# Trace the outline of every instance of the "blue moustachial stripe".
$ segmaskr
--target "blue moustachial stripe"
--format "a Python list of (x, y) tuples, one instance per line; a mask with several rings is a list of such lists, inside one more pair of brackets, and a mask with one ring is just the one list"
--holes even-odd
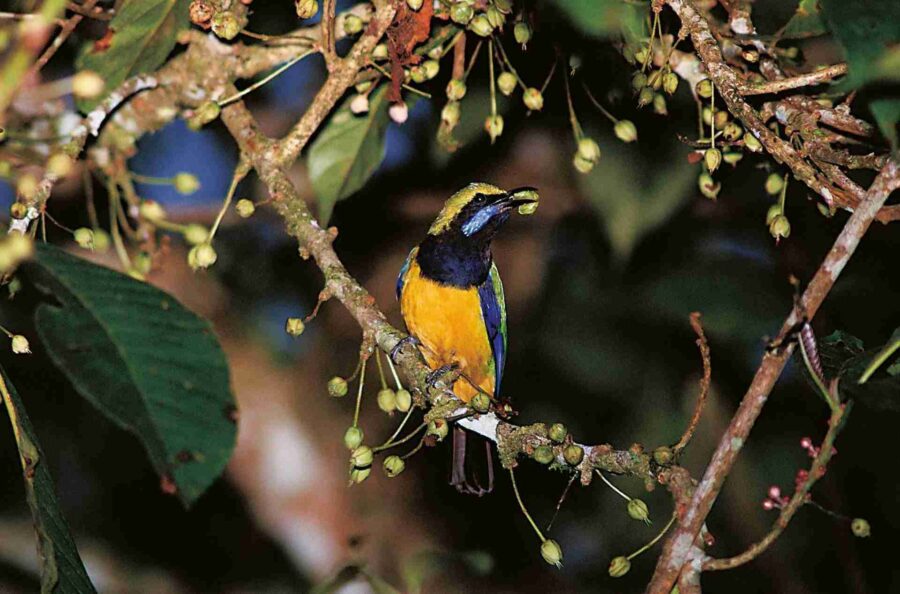
[(463, 224), (462, 231), (465, 236), (470, 237), (479, 231), (495, 216), (501, 211), (499, 205), (491, 205), (477, 211), (470, 219)]

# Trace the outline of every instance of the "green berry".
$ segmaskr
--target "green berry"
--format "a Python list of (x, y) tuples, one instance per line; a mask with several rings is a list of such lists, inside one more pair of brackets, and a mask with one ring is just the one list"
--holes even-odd
[(627, 508), (628, 515), (633, 519), (642, 521), (648, 524), (650, 523), (649, 516), (649, 511), (646, 503), (641, 500), (636, 498), (633, 498), (628, 501)]
[(679, 83), (679, 78), (676, 74), (672, 72), (668, 72), (663, 78), (662, 86), (665, 93), (669, 95), (673, 95), (676, 91)]
[(638, 97), (638, 107), (643, 107), (653, 102), (655, 95), (653, 91), (650, 87), (646, 86), (640, 90)]
[(776, 173), (771, 173), (767, 178), (765, 184), (765, 191), (770, 195), (774, 196), (780, 194), (784, 186), (784, 180), (782, 176)]
[(713, 91), (713, 85), (711, 79), (703, 79), (696, 84), (695, 89), (697, 95), (703, 98), (711, 98)]
[(613, 559), (610, 564), (608, 570), (608, 574), (613, 578), (621, 577), (628, 573), (631, 565), (629, 559), (623, 556), (618, 556)]
[(708, 172), (704, 171), (698, 176), (698, 186), (702, 194), (708, 199), (715, 200), (721, 189), (721, 184), (717, 183)]
[(752, 152), (756, 153), (762, 151), (762, 146), (760, 142), (750, 131), (744, 133), (743, 139), (745, 147)]
[(541, 464), (550, 464), (555, 458), (554, 452), (550, 446), (544, 445), (538, 447), (534, 449), (533, 456), (535, 461)]
[(348, 381), (339, 376), (334, 376), (328, 381), (327, 386), (328, 395), (337, 398), (344, 397), (348, 392)]
[(515, 90), (517, 83), (516, 77), (510, 72), (502, 72), (497, 79), (497, 87), (504, 96), (509, 96)]
[(94, 234), (92, 230), (87, 228), (82, 227), (75, 230), (74, 233), (74, 240), (81, 248), (88, 249), (94, 249)]
[(472, 19), (474, 15), (474, 8), (462, 0), (453, 4), (450, 10), (450, 16), (452, 21), (461, 25), (467, 25)]
[(202, 243), (191, 248), (188, 254), (188, 263), (193, 270), (201, 269), (205, 269), (213, 265), (217, 259), (217, 255), (211, 244), (207, 243)]
[(544, 100), (540, 90), (536, 88), (530, 87), (525, 90), (523, 94), (523, 101), (527, 108), (532, 111), (539, 111), (543, 108)]
[(373, 450), (367, 446), (361, 445), (352, 450), (350, 460), (354, 468), (365, 468), (371, 466), (374, 458)]
[(352, 451), (359, 447), (361, 445), (364, 438), (364, 434), (363, 430), (355, 426), (351, 426), (346, 430), (344, 437), (344, 443), (347, 448)]
[(383, 411), (387, 413), (392, 413), (397, 409), (396, 394), (391, 388), (384, 388), (378, 392), (377, 399), (378, 407)]
[(490, 397), (483, 393), (479, 392), (472, 398), (469, 404), (476, 412), (482, 413), (486, 413), (489, 411), (491, 402)]
[(301, 19), (308, 19), (314, 16), (318, 11), (318, 0), (296, 0), (295, 5), (297, 16)]
[(255, 205), (251, 200), (247, 199), (239, 199), (235, 206), (235, 210), (241, 218), (248, 218), (254, 214), (255, 210)]
[(709, 172), (714, 173), (721, 163), (722, 159), (722, 154), (717, 148), (709, 148), (704, 153), (704, 162)]
[(186, 242), (192, 245), (196, 245), (204, 243), (209, 239), (209, 231), (203, 226), (199, 224), (193, 223), (187, 226), (184, 231), (184, 237)]
[(178, 172), (173, 179), (173, 186), (177, 192), (183, 195), (190, 195), (197, 191), (200, 187), (200, 182), (196, 176), (188, 172)]
[(868, 538), (871, 534), (871, 527), (867, 520), (860, 518), (854, 518), (851, 523), (851, 530), (854, 536), (861, 538)]
[(619, 120), (614, 127), (614, 131), (617, 138), (626, 143), (634, 142), (637, 138), (637, 132), (635, 124), (629, 120)]
[(780, 204), (777, 203), (770, 206), (767, 212), (766, 217), (766, 226), (771, 225), (772, 221), (778, 216), (782, 215), (783, 211)]
[(515, 24), (513, 32), (514, 33), (514, 37), (517, 43), (524, 47), (532, 39), (532, 31), (530, 26), (523, 21), (520, 21)]
[(562, 550), (558, 543), (554, 540), (550, 539), (546, 539), (541, 546), (541, 554), (544, 560), (549, 564), (556, 566), (557, 568), (561, 568), (562, 564)]
[(551, 440), (557, 443), (563, 443), (566, 439), (568, 435), (568, 431), (566, 426), (561, 423), (555, 423), (549, 428), (548, 435)]
[(241, 27), (236, 16), (232, 13), (227, 11), (217, 12), (212, 18), (211, 25), (213, 33), (218, 37), (225, 40), (232, 40), (239, 34)]
[(576, 444), (571, 444), (563, 450), (563, 456), (566, 462), (572, 466), (576, 466), (581, 463), (584, 457), (584, 451), (582, 447)]
[(488, 116), (485, 121), (484, 127), (491, 139), (492, 143), (502, 134), (504, 126), (504, 121), (502, 116), (498, 114), (492, 116)]
[(437, 441), (441, 441), (449, 434), (449, 428), (445, 419), (436, 419), (429, 422), (426, 429), (426, 435), (437, 437)]
[(303, 319), (295, 317), (291, 317), (287, 319), (285, 326), (285, 330), (287, 334), (293, 337), (296, 337), (302, 334), (305, 328), (305, 325)]
[(601, 158), (601, 151), (598, 144), (592, 138), (584, 137), (578, 141), (578, 153), (585, 159), (595, 164)]
[(446, 94), (449, 100), (459, 101), (465, 97), (467, 90), (465, 82), (459, 79), (452, 79), (448, 84), (446, 88)]
[(396, 404), (397, 410), (404, 413), (409, 411), (412, 405), (412, 398), (411, 393), (407, 390), (402, 388), (396, 391)]
[(371, 473), (371, 467), (361, 468), (353, 467), (350, 472), (350, 484), (358, 484), (366, 480)]
[(345, 16), (343, 20), (343, 26), (344, 30), (347, 35), (354, 35), (359, 33), (363, 30), (364, 24), (361, 18), (354, 14), (350, 13)]
[(790, 222), (786, 216), (780, 213), (779, 215), (775, 216), (769, 226), (769, 230), (772, 237), (778, 241), (783, 238), (789, 237), (791, 230)]

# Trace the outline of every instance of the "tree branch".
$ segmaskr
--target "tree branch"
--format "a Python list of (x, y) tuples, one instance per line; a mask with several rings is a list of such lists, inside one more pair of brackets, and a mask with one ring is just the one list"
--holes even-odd
[(666, 542), (647, 591), (651, 594), (668, 594), (686, 563), (691, 545), (697, 537), (735, 461), (779, 376), (783, 370), (794, 348), (789, 339), (791, 332), (804, 317), (812, 319), (858, 246), (861, 239), (892, 191), (900, 187), (900, 168), (895, 158), (890, 158), (868, 190), (865, 198), (847, 222), (796, 306), (792, 310), (783, 324), (775, 343), (778, 347), (766, 353), (739, 407), (721, 440), (692, 498), (691, 504)]
[(743, 82), (738, 89), (743, 96), (778, 93), (783, 91), (821, 84), (832, 80), (847, 73), (847, 63), (841, 63), (793, 77), (755, 83)]

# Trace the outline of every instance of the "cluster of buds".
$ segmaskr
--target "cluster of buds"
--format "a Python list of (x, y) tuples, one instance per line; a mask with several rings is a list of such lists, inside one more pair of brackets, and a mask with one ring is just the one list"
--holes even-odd
[(779, 200), (768, 209), (766, 217), (766, 224), (772, 237), (778, 242), (783, 238), (789, 237), (791, 230), (791, 225), (785, 213), (785, 201), (787, 185), (786, 179), (776, 173), (771, 173), (768, 177), (765, 183), (765, 191), (772, 196), (780, 196)]
[(768, 488), (767, 497), (762, 503), (762, 508), (768, 511), (775, 509), (781, 509), (789, 502), (790, 498), (786, 495), (782, 495), (780, 488), (776, 485), (773, 485)]
[[(481, 37), (489, 37), (495, 29), (502, 29), (507, 16), (512, 10), (512, 0), (495, 0), (485, 3), (479, 3), (483, 8), (483, 12), (476, 12), (476, 4), (470, 0), (456, 0), (444, 7), (450, 19), (457, 24), (466, 28)], [(407, 0), (409, 6), (415, 10), (423, 3), (419, 0)]]

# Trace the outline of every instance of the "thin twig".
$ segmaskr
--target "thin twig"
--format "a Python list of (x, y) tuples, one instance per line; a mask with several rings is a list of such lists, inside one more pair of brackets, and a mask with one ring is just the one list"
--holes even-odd
[(703, 370), (703, 376), (700, 382), (700, 390), (691, 419), (680, 440), (673, 448), (673, 452), (677, 457), (691, 440), (699, 423), (711, 385), (711, 362), (710, 351), (706, 337), (700, 321), (701, 317), (700, 312), (693, 312), (690, 316), (690, 325), (698, 337), (696, 342), (701, 355)]

